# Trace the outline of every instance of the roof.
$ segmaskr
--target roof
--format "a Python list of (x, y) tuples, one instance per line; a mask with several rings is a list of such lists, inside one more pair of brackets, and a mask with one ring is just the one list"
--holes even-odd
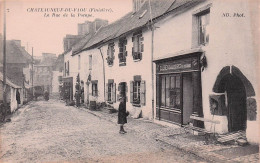
[(149, 1), (146, 1), (140, 9), (135, 13), (130, 12), (118, 20), (113, 23), (103, 27), (94, 35), (90, 38), (83, 38), (82, 40), (85, 44), (81, 49), (79, 45), (77, 49), (73, 51), (73, 55), (74, 55), (84, 50), (90, 49), (101, 44), (122, 36), (134, 31), (142, 28), (150, 23), (150, 19), (155, 20), (163, 16), (168, 13), (173, 12), (178, 8), (187, 5), (194, 3), (194, 4), (204, 1), (202, 0), (151, 0), (151, 10), (152, 15), (150, 15), (150, 8)]
[[(31, 55), (20, 45), (13, 40), (7, 40), (6, 43), (6, 62), (9, 63), (27, 63), (32, 61)], [(0, 56), (1, 57), (0, 61), (2, 62), (3, 55), (3, 51), (2, 48), (4, 47), (1, 47)]]
[[(14, 88), (22, 88), (22, 87), (14, 83), (7, 77), (6, 80), (6, 84)], [(0, 74), (0, 81), (3, 81), (3, 75), (1, 71)]]

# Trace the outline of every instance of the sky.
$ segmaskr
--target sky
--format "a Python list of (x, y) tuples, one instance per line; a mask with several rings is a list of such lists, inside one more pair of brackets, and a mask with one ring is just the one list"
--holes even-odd
[[(63, 53), (63, 38), (68, 34), (77, 34), (77, 24), (86, 21), (92, 21), (96, 18), (106, 19), (110, 23), (118, 19), (132, 10), (132, 0), (7, 0), (6, 5), (7, 12), (6, 17), (6, 34), (7, 40), (21, 40), (22, 44), (29, 53), (32, 54), (32, 46), (34, 56), (40, 56), (44, 53), (53, 53), (58, 55)], [(0, 16), (3, 16), (2, 12)], [(0, 33), (3, 33), (2, 29)]]

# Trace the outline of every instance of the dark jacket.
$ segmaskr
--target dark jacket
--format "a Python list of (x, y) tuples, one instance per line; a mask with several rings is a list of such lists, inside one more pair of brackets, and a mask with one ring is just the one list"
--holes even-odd
[(120, 102), (118, 112), (118, 124), (123, 124), (127, 123), (127, 119), (126, 106), (125, 102)]

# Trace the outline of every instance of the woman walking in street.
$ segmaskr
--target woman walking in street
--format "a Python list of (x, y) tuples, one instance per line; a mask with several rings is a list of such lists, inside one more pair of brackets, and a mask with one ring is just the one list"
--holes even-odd
[(127, 120), (128, 112), (126, 111), (126, 107), (125, 98), (123, 97), (121, 97), (119, 98), (120, 102), (118, 112), (118, 124), (120, 124), (120, 129), (119, 133), (121, 134), (125, 134), (126, 132), (123, 127), (126, 122), (127, 124)]

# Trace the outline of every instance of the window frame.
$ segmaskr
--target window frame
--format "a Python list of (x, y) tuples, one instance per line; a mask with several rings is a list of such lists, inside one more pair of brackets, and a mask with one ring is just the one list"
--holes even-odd
[(142, 60), (142, 54), (144, 50), (144, 45), (143, 43), (144, 39), (142, 33), (142, 31), (137, 31), (139, 32), (134, 33), (132, 39), (133, 44), (132, 51), (133, 60), (135, 61), (139, 61)]
[[(201, 16), (209, 14), (208, 18), (209, 18), (208, 22), (209, 22), (207, 26), (210, 26), (210, 12), (211, 12), (210, 10), (212, 6), (212, 3), (206, 5), (205, 6), (198, 9), (192, 12), (192, 48), (196, 48), (202, 46), (207, 46), (209, 43), (209, 37), (208, 37), (208, 41), (203, 43), (199, 40), (202, 40), (200, 39), (201, 37), (199, 23), (199, 19)], [(209, 36), (210, 34), (207, 35)], [(206, 31), (205, 33), (207, 33)]]
[[(197, 25), (198, 29), (198, 44), (200, 45), (204, 45), (204, 46), (209, 44), (209, 34), (208, 34), (207, 33), (207, 30), (205, 30), (205, 33), (203, 33), (204, 24), (203, 26), (202, 21), (202, 17), (206, 16), (205, 17), (205, 19), (209, 19), (205, 21), (208, 23), (204, 26), (207, 27), (209, 27), (210, 23), (210, 9), (206, 9), (208, 10), (205, 10), (201, 12), (196, 15), (197, 16), (198, 26)], [(208, 35), (208, 38), (207, 40), (207, 34)], [(208, 28), (204, 28), (206, 29)]]
[(108, 83), (108, 92), (107, 90), (108, 95), (106, 96), (108, 96), (108, 100), (106, 101), (111, 102), (114, 100), (112, 100), (113, 86), (114, 83)]
[(96, 83), (92, 83), (92, 96), (97, 97), (98, 95), (98, 83), (94, 82)]
[(108, 66), (113, 66), (114, 62), (114, 57), (115, 59), (114, 55), (115, 51), (114, 45), (115, 47), (114, 41), (113, 43), (109, 43), (108, 45), (107, 52), (107, 56), (106, 61), (107, 59)]
[(141, 81), (133, 81), (133, 104), (135, 104), (140, 105), (141, 103)]
[(122, 37), (124, 38), (120, 38), (118, 43), (119, 55), (118, 53), (119, 66), (125, 66), (126, 64), (127, 51), (126, 49), (127, 41), (126, 37)]

